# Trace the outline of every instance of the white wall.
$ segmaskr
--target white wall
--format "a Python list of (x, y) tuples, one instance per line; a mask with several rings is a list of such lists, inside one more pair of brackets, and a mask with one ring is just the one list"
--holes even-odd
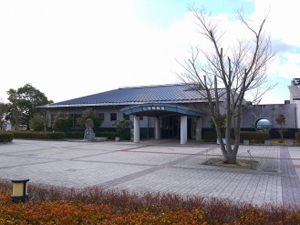
[[(275, 118), (281, 113), (286, 117), (287, 121), (286, 128), (300, 128), (299, 109), (300, 111), (300, 100), (292, 101), (296, 104), (281, 104), (267, 105), (249, 106), (245, 106), (243, 110), (242, 117), (242, 121), (241, 128), (255, 128), (255, 124), (258, 119), (263, 118), (270, 120), (273, 128), (277, 128), (280, 126), (276, 123)], [(123, 119), (123, 114), (120, 110), (120, 108), (112, 107), (99, 107), (95, 109), (100, 113), (104, 113), (104, 119), (103, 123), (101, 127), (105, 128), (113, 128), (112, 124), (116, 121), (110, 121), (110, 113), (117, 113), (117, 119)], [(154, 117), (148, 117), (144, 116), (142, 121), (140, 119), (140, 128), (154, 128)], [(67, 108), (65, 109), (60, 109), (61, 113), (80, 114), (87, 108)], [(202, 124), (203, 128), (211, 128), (211, 124), (210, 122), (211, 116), (208, 112), (204, 118), (203, 116)], [(223, 114), (226, 112), (225, 103), (221, 104), (221, 113)], [(58, 110), (54, 109), (48, 111), (53, 114), (56, 114)], [(133, 116), (130, 116), (130, 119), (133, 123)], [(207, 111), (207, 109), (203, 108), (203, 111)], [(49, 120), (49, 126), (51, 125)], [(49, 116), (50, 119), (50, 113)]]
[[(116, 113), (117, 115), (117, 120), (121, 119), (123, 118), (123, 114), (118, 108), (112, 107), (97, 107), (99, 108), (93, 109), (98, 111), (98, 113), (103, 113), (104, 115), (104, 120), (101, 126), (101, 127), (106, 128), (104, 127), (110, 128), (114, 128), (113, 123), (114, 125), (115, 121), (111, 121), (110, 118), (110, 114), (112, 113)], [(56, 109), (50, 109), (48, 112), (48, 127), (52, 126), (51, 125), (51, 114), (55, 114), (56, 115), (59, 111), (62, 113), (77, 114), (81, 114), (86, 108), (63, 108), (58, 110)], [(143, 120), (140, 120), (140, 127), (143, 128), (154, 127), (154, 118), (150, 117), (145, 117), (144, 115)], [(133, 117), (134, 116), (130, 115), (130, 119), (133, 123)]]
[(259, 119), (264, 118), (269, 120), (272, 126), (272, 128), (279, 128), (280, 126), (276, 121), (275, 119), (277, 118), (279, 114), (283, 114), (285, 116), (286, 120), (286, 124), (285, 128), (292, 128), (290, 129), (296, 128), (296, 116), (295, 112), (296, 106), (295, 104), (272, 104), (268, 105), (245, 106), (242, 112), (242, 119), (241, 128), (255, 128), (255, 124)]
[(296, 127), (298, 130), (300, 127), (300, 100), (293, 100), (291, 97), (290, 102), (291, 104), (295, 105), (295, 113), (296, 117), (295, 121)]

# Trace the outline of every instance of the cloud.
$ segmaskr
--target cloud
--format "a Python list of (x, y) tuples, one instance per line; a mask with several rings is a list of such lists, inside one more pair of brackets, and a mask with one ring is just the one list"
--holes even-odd
[[(276, 80), (280, 80), (282, 84), (284, 79), (285, 85), (278, 85), (278, 86), (266, 94), (262, 102), (263, 103), (282, 103), (289, 98), (289, 93), (287, 88), (290, 78), (299, 77), (300, 71), (299, 53), (300, 49), (298, 43), (294, 43), (293, 39), (290, 38), (286, 39), (286, 35), (281, 36), (280, 28), (278, 25), (278, 20), (275, 16), (275, 23), (271, 13), (273, 16), (273, 9), (268, 18), (265, 28), (266, 31), (271, 34), (272, 40), (273, 48), (277, 55), (273, 63), (268, 70), (269, 78), (276, 83)], [(209, 47), (209, 44), (205, 38), (195, 31), (195, 24), (190, 22), (194, 20), (190, 13), (187, 13), (183, 20), (176, 21), (168, 31), (168, 33), (175, 37), (182, 31), (181, 39), (178, 39), (178, 46), (183, 43), (181, 51), (178, 51), (178, 56), (182, 56), (181, 60), (189, 57), (188, 53), (189, 45), (197, 45), (201, 48)], [(235, 46), (237, 37), (247, 40), (252, 35), (239, 21), (235, 20), (231, 14), (220, 14), (212, 17), (218, 21), (219, 21), (219, 27), (225, 32), (221, 46), (226, 48), (233, 49), (232, 46)], [(258, 29), (263, 19), (268, 13), (268, 4), (256, 4), (256, 8), (261, 7), (253, 14), (248, 16), (254, 29)], [(286, 20), (286, 23), (291, 23), (291, 21)], [(290, 32), (289, 27), (286, 32)], [(230, 57), (230, 51), (228, 53)], [(278, 78), (283, 77), (283, 79)]]
[(5, 80), (0, 85), (1, 92), (0, 96), (5, 96), (5, 91), (11, 88), (15, 89), (29, 83), (43, 91), (49, 98), (58, 101), (103, 91), (118, 87), (168, 82), (173, 80), (170, 67), (165, 66), (170, 62), (165, 45), (169, 45), (165, 35), (160, 31), (145, 25), (136, 20), (135, 13), (136, 1), (73, 1), (69, 0), (63, 1), (44, 1), (1, 1), (0, 6), (0, 15), (2, 35), (0, 37), (0, 45), (2, 50), (0, 54), (0, 69)]
[(282, 54), (278, 54), (274, 62), (271, 66), (269, 70), (269, 74), (275, 74), (281, 77), (290, 78), (295, 78), (299, 77), (300, 72), (300, 68), (299, 64), (300, 62), (299, 58), (299, 54), (292, 54), (286, 53)]
[[(181, 16), (165, 29), (157, 28), (139, 20), (137, 16), (137, 0), (122, 1), (74, 0), (55, 0), (49, 1), (41, 0), (0, 1), (0, 28), (2, 32), (0, 39), (0, 66), (2, 81), (0, 85), (0, 99), (5, 98), (7, 89), (21, 87), (26, 83), (30, 83), (42, 91), (52, 100), (59, 101), (125, 86), (171, 83), (177, 82), (174, 72), (181, 71), (175, 59), (183, 60), (189, 57), (189, 50), (191, 45), (197, 45), (202, 48), (206, 48), (210, 46), (205, 38), (197, 32), (194, 22), (194, 17), (188, 12)], [(258, 15), (262, 15), (270, 3), (273, 7), (267, 22), (268, 28), (274, 40), (274, 48), (279, 51), (278, 57), (270, 69), (271, 73), (282, 74), (289, 76), (299, 73), (299, 61), (296, 54), (299, 50), (298, 39), (295, 34), (295, 21), (299, 21), (298, 15), (294, 9), (288, 13), (279, 13), (279, 9), (297, 8), (293, 1), (287, 0), (292, 6), (281, 6), (274, 1), (266, 1), (260, 0), (255, 2), (257, 14), (249, 15), (254, 22), (260, 21)], [(219, 27), (226, 30), (222, 46), (234, 46), (237, 36), (247, 37), (248, 33), (242, 25), (229, 14), (224, 13), (213, 16), (219, 23)]]
[(281, 53), (286, 52), (294, 54), (299, 54), (300, 52), (300, 46), (292, 45), (290, 45), (284, 42), (280, 39), (273, 39), (272, 42), (273, 50), (277, 53)]
[(255, 9), (256, 7), (255, 13), (253, 17), (258, 18), (263, 16), (269, 14), (266, 25), (266, 30), (268, 30), (272, 36), (273, 39), (282, 39), (286, 43), (292, 45), (299, 45), (299, 39), (297, 33), (295, 32), (298, 26), (297, 23), (300, 19), (299, 8), (299, 2), (294, 0), (287, 0), (283, 1), (275, 0), (255, 0)]

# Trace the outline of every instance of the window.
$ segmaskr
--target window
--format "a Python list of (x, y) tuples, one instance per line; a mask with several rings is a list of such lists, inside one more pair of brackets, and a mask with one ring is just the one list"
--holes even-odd
[(81, 117), (81, 114), (75, 114), (73, 115), (74, 117), (74, 122), (73, 120), (74, 126), (72, 127), (79, 128), (80, 128), (80, 126), (77, 121), (78, 118)]
[(123, 113), (123, 118), (127, 120), (129, 120), (129, 115), (127, 115)]
[(261, 118), (263, 119), (259, 119), (256, 123), (255, 127), (257, 131), (261, 131), (266, 132), (270, 131), (271, 127), (271, 124), (269, 120), (267, 119)]
[(117, 120), (117, 113), (111, 113), (110, 116), (110, 120), (113, 121)]
[(140, 120), (143, 120), (143, 116), (140, 116)]
[(56, 114), (51, 114), (51, 126), (53, 126), (53, 123), (56, 116)]
[(104, 120), (104, 113), (99, 113), (99, 117), (103, 122)]

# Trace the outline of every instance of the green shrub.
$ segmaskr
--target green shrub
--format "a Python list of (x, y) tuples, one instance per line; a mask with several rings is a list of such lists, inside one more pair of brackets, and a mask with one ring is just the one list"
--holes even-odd
[(83, 139), (84, 137), (84, 132), (80, 131), (72, 131), (68, 132), (65, 132), (66, 138), (72, 138)]
[(241, 131), (240, 134), (240, 142), (243, 142), (245, 140), (249, 140), (250, 143), (264, 143), (264, 141), (270, 139), (269, 133), (267, 132), (250, 131)]
[(115, 139), (116, 135), (116, 133), (114, 132), (107, 131), (103, 132), (97, 132), (95, 133), (96, 137), (107, 137), (109, 139)]
[(28, 132), (20, 131), (11, 131), (13, 134), (14, 138), (28, 138)]
[(295, 138), (297, 142), (300, 142), (300, 133), (295, 133)]
[[(126, 140), (130, 140), (131, 139), (131, 135), (130, 132), (126, 132), (128, 133), (123, 133), (122, 138), (122, 139)], [(142, 136), (141, 135), (141, 137), (142, 137)]]
[[(124, 118), (122, 119), (120, 119), (116, 121), (113, 125), (114, 126), (116, 126), (116, 133), (117, 137), (121, 137), (119, 138), (124, 139), (126, 140), (128, 137), (128, 129), (132, 127), (132, 121), (128, 120)], [(129, 140), (130, 138), (130, 131), (129, 133)]]
[(64, 139), (65, 137), (65, 133), (63, 132), (43, 132), (23, 131), (13, 131), (14, 138), (29, 139)]
[[(220, 114), (220, 119), (219, 123), (221, 132), (223, 134), (225, 134), (226, 128), (227, 115), (225, 114), (221, 115), (223, 114)], [(212, 118), (210, 120), (211, 126), (214, 130), (215, 132), (216, 130), (216, 128)]]
[(14, 137), (12, 133), (8, 132), (0, 132), (0, 142), (12, 142), (12, 141)]
[(100, 127), (103, 122), (103, 118), (100, 118), (99, 113), (95, 110), (91, 109), (93, 108), (89, 108), (85, 110), (79, 118), (77, 118), (77, 123), (78, 123), (80, 127), (85, 128), (85, 124), (87, 119), (92, 119), (94, 124), (95, 129), (96, 128)]
[(64, 132), (47, 132), (49, 137), (49, 139), (64, 139), (66, 137)]
[(217, 139), (217, 133), (214, 131), (206, 131), (204, 134), (203, 138), (205, 142), (215, 142)]
[(41, 113), (36, 113), (29, 121), (29, 125), (30, 129), (34, 130), (35, 131), (46, 131), (48, 120), (47, 114), (45, 111), (44, 113), (40, 112)]
[(54, 129), (58, 130), (63, 131), (72, 127), (73, 121), (72, 117), (68, 114), (62, 114), (61, 112), (57, 112), (59, 113), (54, 117), (53, 126), (52, 125), (53, 129)]

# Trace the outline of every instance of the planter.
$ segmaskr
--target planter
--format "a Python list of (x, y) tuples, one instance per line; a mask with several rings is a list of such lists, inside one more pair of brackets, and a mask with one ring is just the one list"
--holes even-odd
[(115, 137), (115, 141), (118, 142), (120, 141), (120, 137)]
[(292, 146), (293, 145), (292, 141), (286, 141), (286, 146)]
[(244, 145), (249, 145), (249, 140), (244, 140)]
[[(226, 144), (226, 139), (224, 138), (222, 138), (224, 144)], [(219, 139), (217, 139), (217, 144), (220, 145)]]

